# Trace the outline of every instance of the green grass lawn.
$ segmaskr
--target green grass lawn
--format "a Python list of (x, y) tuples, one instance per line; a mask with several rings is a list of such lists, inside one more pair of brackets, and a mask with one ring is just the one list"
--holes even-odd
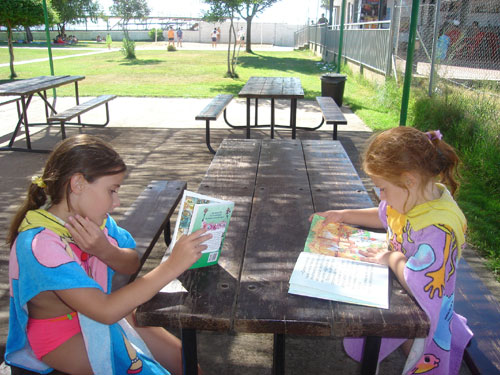
[[(212, 97), (219, 93), (228, 93), (237, 94), (249, 77), (253, 75), (282, 76), (300, 77), (307, 98), (311, 99), (320, 94), (320, 73), (316, 63), (319, 59), (306, 52), (259, 52), (255, 54), (240, 54), (237, 71), (241, 77), (235, 80), (223, 77), (227, 69), (226, 51), (184, 51), (168, 52), (164, 50), (136, 50), (137, 60), (126, 60), (120, 52), (114, 52), (54, 61), (55, 75), (83, 75), (87, 77), (80, 85), (80, 95), (93, 96), (103, 94), (116, 94), (121, 96), (180, 97)], [(19, 65), (15, 67), (18, 78), (25, 78), (49, 74), (49, 64), (43, 63)], [(10, 71), (8, 67), (1, 67), (0, 72), (0, 80), (9, 78)], [(73, 95), (73, 89), (68, 86), (57, 90), (60, 95)], [(8, 58), (7, 49), (0, 49), (0, 61)], [(23, 58), (36, 51), (30, 49), (23, 52)]]

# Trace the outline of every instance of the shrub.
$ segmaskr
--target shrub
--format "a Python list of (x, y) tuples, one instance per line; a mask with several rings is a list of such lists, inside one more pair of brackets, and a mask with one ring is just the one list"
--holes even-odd
[(168, 51), (176, 51), (176, 50), (175, 46), (171, 45), (168, 45), (167, 50)]
[(156, 38), (157, 41), (163, 41), (165, 40), (164, 36), (163, 31), (162, 29), (158, 29), (154, 28), (150, 30), (149, 30), (148, 34), (149, 38), (153, 41), (155, 41), (155, 33), (157, 33)]
[(135, 51), (135, 42), (129, 39), (125, 38), (123, 39), (123, 43), (121, 51), (125, 56), (125, 58), (130, 59), (134, 59), (136, 58)]

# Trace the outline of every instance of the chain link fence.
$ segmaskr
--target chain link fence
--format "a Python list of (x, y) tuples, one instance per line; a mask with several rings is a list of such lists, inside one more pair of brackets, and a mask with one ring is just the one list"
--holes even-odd
[[(500, 97), (500, 0), (435, 0), (420, 3), (414, 58), (414, 73), (427, 79), (429, 94), (440, 90), (446, 84), (452, 84), (481, 91), (485, 93)], [(404, 68), (406, 57), (411, 10), (411, 0), (395, 1), (393, 22), (395, 32), (394, 51), (395, 62), (399, 72), (404, 72)]]
[[(421, 0), (419, 10), (413, 66), (413, 73), (420, 78), (419, 85), (426, 84), (430, 95), (443, 89), (445, 85), (453, 85), (479, 91), (500, 98), (500, 0)], [(404, 74), (406, 63), (412, 0), (388, 0), (387, 7), (391, 9), (391, 22), (350, 23), (345, 25), (343, 57), (387, 75)], [(338, 53), (338, 25), (328, 27), (324, 26), (308, 26), (296, 33), (296, 46), (309, 43), (309, 47), (321, 51), (324, 58)], [(376, 34), (374, 29), (379, 29), (383, 36), (377, 41), (372, 40)]]

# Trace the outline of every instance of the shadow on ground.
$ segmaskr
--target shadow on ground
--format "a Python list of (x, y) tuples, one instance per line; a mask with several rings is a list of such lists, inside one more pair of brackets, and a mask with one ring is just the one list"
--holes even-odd
[[(205, 146), (205, 129), (104, 128), (100, 129), (68, 129), (68, 134), (89, 133), (98, 135), (113, 144), (128, 166), (128, 177), (120, 191), (121, 205), (114, 215), (118, 222), (123, 214), (152, 179), (186, 180), (188, 184), (188, 189), (196, 191), (213, 157)], [(243, 375), (271, 373), (273, 336), (261, 334), (243, 334), (203, 332), (198, 335), (199, 360), (205, 375), (216, 374), (239, 374)], [(6, 234), (11, 217), (22, 199), (32, 176), (40, 174), (47, 155), (42, 154), (15, 152), (2, 152), (0, 156), (0, 166), (3, 177), (0, 181), (0, 275), (0, 351), (3, 358), (8, 324), (8, 256), (9, 250), (5, 243)], [(304, 337), (286, 336), (286, 374), (352, 374), (360, 372), (358, 364), (348, 358), (342, 350), (341, 340), (328, 337)], [(339, 132), (339, 138), (365, 183), (370, 186), (368, 181), (359, 168), (359, 151), (372, 133), (366, 132)], [(32, 137), (33, 148), (52, 148), (61, 137), (56, 128), (42, 131)], [(399, 374), (404, 362), (404, 356), (397, 350), (382, 365), (380, 374)], [(212, 145), (216, 150), (223, 137), (244, 138), (243, 132), (220, 129), (211, 131)], [(143, 269), (145, 273), (158, 263), (165, 250), (164, 242), (160, 239)], [(298, 131), (298, 139), (331, 139), (331, 132), (314, 132)], [(252, 131), (252, 138), (268, 137), (268, 131)], [(290, 131), (277, 130), (276, 138), (290, 138)], [(15, 143), (23, 148), (23, 141)]]

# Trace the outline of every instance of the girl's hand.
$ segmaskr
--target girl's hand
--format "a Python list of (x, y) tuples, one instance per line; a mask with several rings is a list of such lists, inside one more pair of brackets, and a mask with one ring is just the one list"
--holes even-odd
[(309, 221), (311, 222), (313, 217), (315, 214), (321, 216), (325, 218), (323, 224), (326, 225), (333, 222), (336, 223), (342, 223), (344, 220), (344, 211), (342, 210), (328, 210), (330, 211), (318, 212), (314, 214), (309, 217)]
[(98, 256), (110, 246), (111, 246), (104, 233), (97, 225), (88, 218), (84, 218), (79, 215), (70, 216), (65, 226), (67, 228), (76, 244), (80, 247), (80, 249), (92, 255)]
[(177, 269), (181, 273), (187, 269), (201, 257), (202, 251), (208, 247), (202, 243), (212, 238), (212, 234), (204, 234), (208, 231), (205, 229), (201, 229), (188, 235), (184, 235), (179, 238), (174, 247), (171, 254), (168, 259), (169, 264)]
[(368, 249), (367, 251), (359, 250), (359, 253), (364, 256), (363, 261), (380, 264), (384, 265), (388, 265), (389, 257), (392, 252), (388, 250), (377, 248), (373, 248), (375, 249)]

